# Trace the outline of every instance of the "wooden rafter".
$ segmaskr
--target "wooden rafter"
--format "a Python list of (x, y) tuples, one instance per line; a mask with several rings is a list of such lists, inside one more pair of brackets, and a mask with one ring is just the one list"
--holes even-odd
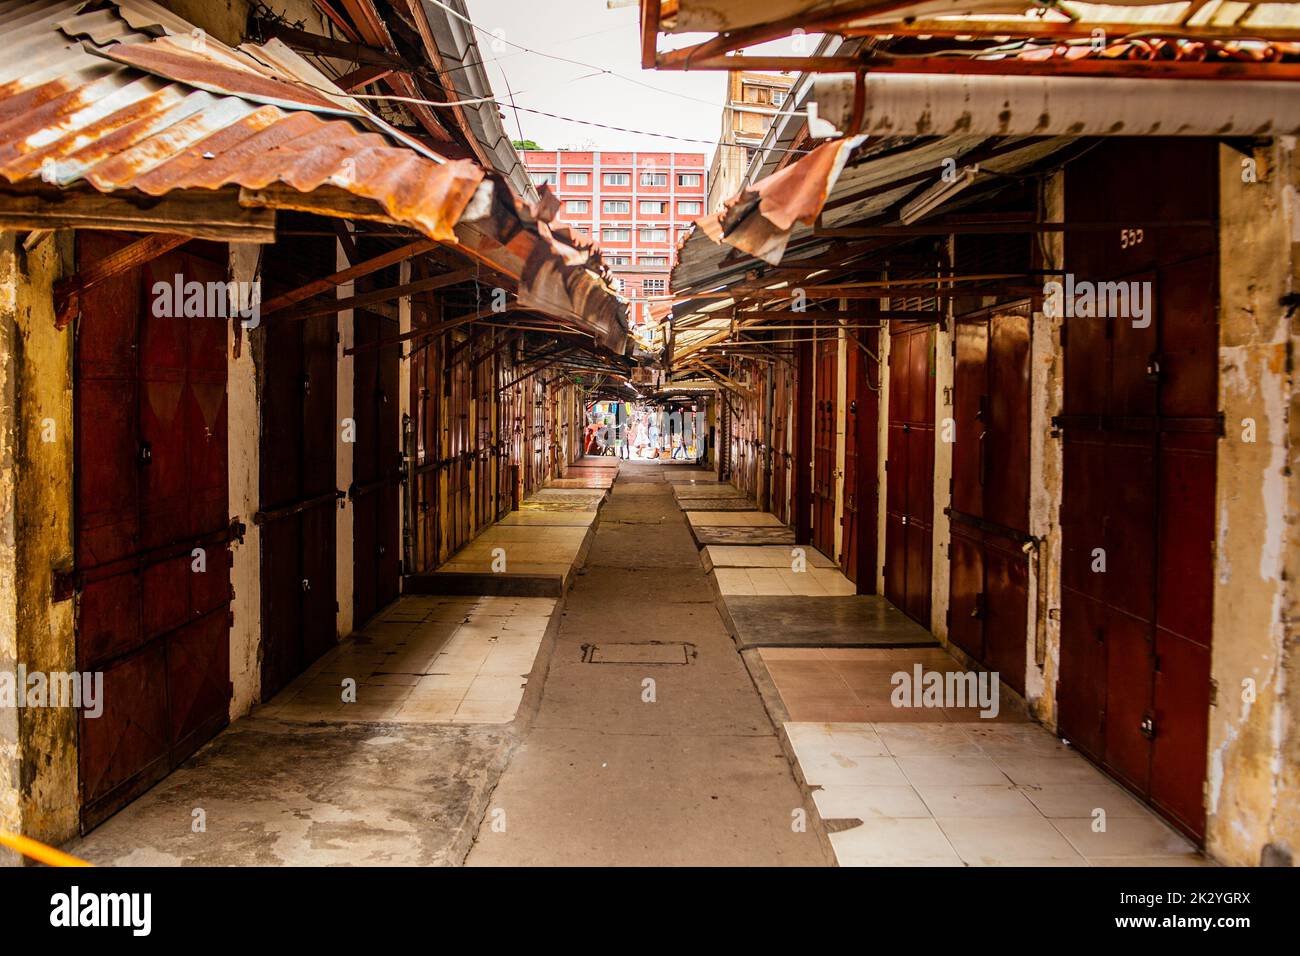
[(318, 279), (275, 297), (262, 305), (260, 314), (264, 317), (318, 295), (329, 292), (342, 285), (436, 248), (438, 244), (431, 240), (420, 240), (396, 248), (328, 276)]
[(81, 297), (90, 289), (122, 273), (141, 266), (182, 245), (189, 240), (188, 236), (163, 233), (157, 233), (142, 238), (90, 264), (75, 274), (56, 283), (53, 291), (56, 329), (65, 329), (80, 310)]
[(301, 321), (315, 317), (368, 306), (445, 287), (473, 279), (477, 270), (466, 268), (423, 279), (358, 294), (345, 298), (331, 300), (326, 304), (305, 306), (294, 310), (281, 317), (281, 321)]

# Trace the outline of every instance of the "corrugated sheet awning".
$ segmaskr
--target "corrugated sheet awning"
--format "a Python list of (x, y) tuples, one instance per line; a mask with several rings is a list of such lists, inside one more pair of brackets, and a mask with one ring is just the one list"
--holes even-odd
[[(620, 354), (626, 346), (626, 313), (602, 274), (597, 252), (570, 248), (539, 228), (530, 209), (509, 198), (509, 186), (470, 160), (449, 160), (372, 114), (280, 41), (230, 48), (148, 0), (96, 3), (68, 0), (0, 1), (0, 46), (7, 54), (0, 66), (0, 184), (19, 216), (0, 216), (0, 226), (48, 215), (54, 225), (70, 224), (59, 215), (70, 199), (93, 191), (145, 204), (150, 198), (199, 195), (235, 210), (291, 208), (348, 218), (372, 219), (410, 227), (441, 242), (459, 243), (470, 234), (474, 254), (518, 281), (521, 304), (565, 321)], [(213, 225), (198, 211), (191, 222), (173, 222), (168, 232), (269, 242), (274, 236), (255, 224)], [(96, 225), (92, 215), (75, 224)], [(512, 269), (523, 262), (536, 270)]]

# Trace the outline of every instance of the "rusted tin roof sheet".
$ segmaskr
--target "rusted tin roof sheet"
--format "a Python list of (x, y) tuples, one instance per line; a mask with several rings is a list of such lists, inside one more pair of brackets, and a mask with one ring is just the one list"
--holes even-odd
[(827, 200), (850, 154), (866, 137), (858, 136), (824, 143), (797, 161), (726, 201), (721, 212), (696, 220), (696, 225), (715, 242), (724, 242), (774, 265), (780, 262), (792, 229), (798, 222), (812, 227)]
[[(259, 190), (279, 181), (302, 193), (328, 184), (374, 202), (390, 217), (440, 240), (454, 240), (454, 226), (483, 178), (483, 170), (469, 160), (451, 161), (392, 142), (391, 128), (345, 97), (327, 95), (328, 80), (281, 76), (256, 60), (258, 49), (232, 50), (198, 31), (186, 36), (153, 36), (135, 30), (115, 6), (87, 12), (88, 4), (54, 0), (0, 3), (0, 43), (7, 60), (0, 68), (0, 176), (12, 184), (43, 182), (71, 188), (83, 182), (102, 192), (129, 190), (157, 197), (173, 190), (237, 186)], [(177, 27), (171, 15), (145, 16), (153, 5), (132, 0), (131, 12), (137, 23), (160, 22), (153, 30)], [(279, 61), (294, 55), (283, 48), (273, 52)]]
[(1194, 5), (1184, 0), (1113, 0), (1109, 3), (1070, 2), (1035, 7), (1020, 0), (917, 0), (911, 3), (891, 3), (878, 0), (670, 0), (662, 0), (660, 24), (661, 32), (676, 34), (696, 32), (720, 33), (788, 20), (814, 22), (840, 17), (843, 30), (873, 24), (924, 20), (968, 27), (974, 33), (982, 27), (980, 21), (998, 21), (1001, 33), (1015, 34), (1006, 24), (1074, 20), (1083, 23), (1131, 24), (1136, 28), (1185, 24), (1192, 26), (1215, 25), (1242, 27), (1242, 35), (1273, 26), (1300, 26), (1300, 5), (1284, 0), (1255, 5), (1228, 0), (1214, 0)]
[(230, 48), (148, 0), (94, 3), (71, 0), (0, 0), (0, 180), (21, 191), (52, 186), (154, 198), (176, 191), (241, 187), (248, 201), (296, 208), (294, 194), (349, 195), (374, 203), (374, 217), (409, 226), (438, 241), (461, 242), (457, 226), (472, 207), (491, 208), (472, 225), (478, 255), (521, 278), (521, 296), (537, 303), (536, 308), (580, 327), (621, 353), (627, 326), (621, 305), (602, 275), (598, 251), (555, 238), (527, 204), (494, 201), (485, 170), (470, 160), (449, 160), (373, 115), (280, 41)]

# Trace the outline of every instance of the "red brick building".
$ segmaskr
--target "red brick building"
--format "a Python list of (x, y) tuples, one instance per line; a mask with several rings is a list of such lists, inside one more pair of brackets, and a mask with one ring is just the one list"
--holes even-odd
[[(622, 294), (630, 298), (665, 295), (679, 237), (690, 228), (693, 219), (703, 214), (707, 192), (706, 157), (701, 153), (586, 151), (526, 151), (521, 154), (536, 185), (549, 184), (561, 201), (559, 220), (598, 240), (605, 259), (620, 281)], [(641, 301), (628, 311), (636, 323), (648, 320), (647, 304)]]

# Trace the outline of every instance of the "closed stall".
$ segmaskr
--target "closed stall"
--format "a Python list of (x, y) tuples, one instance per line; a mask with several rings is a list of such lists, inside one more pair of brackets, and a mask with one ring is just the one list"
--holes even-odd
[[(83, 672), (102, 672), (104, 711), (97, 720), (81, 715), (79, 730), (81, 830), (89, 830), (167, 774), (226, 724), (231, 693), (229, 675), (230, 523), (227, 506), (226, 320), (210, 308), (224, 291), (226, 248), (195, 244), (124, 272), (84, 293), (76, 329), (75, 390), (75, 586), (77, 590), (77, 666)], [(130, 243), (129, 235), (78, 232), (76, 250), (78, 264), (96, 263)], [(199, 288), (197, 306), (176, 293)]]
[(774, 365), (775, 379), (773, 393), (771, 435), (771, 482), (770, 511), (787, 524), (793, 520), (790, 504), (793, 468), (791, 419), (794, 409), (795, 384), (792, 354), (793, 346), (782, 341), (793, 338), (793, 334), (788, 332), (778, 336), (772, 345), (784, 359)]
[(815, 393), (813, 439), (812, 544), (825, 555), (834, 558), (837, 484), (836, 480), (839, 340), (833, 323), (816, 326), (815, 359)]
[(1028, 602), (1028, 558), (1022, 547), (1029, 541), (1029, 304), (965, 314), (956, 320), (954, 379), (954, 418), (950, 556), (951, 574), (948, 627), (950, 639), (978, 662), (1000, 674), (1001, 681), (1022, 693), (1024, 688)]
[(923, 627), (930, 628), (933, 523), (935, 328), (929, 324), (895, 322), (890, 325), (886, 514), (884, 578), (886, 598)]
[[(1067, 236), (1066, 261), (1073, 279), (1109, 302), (1106, 315), (1065, 315), (1065, 410), (1059, 421), (1064, 447), (1061, 665), (1058, 691), (1061, 732), (1190, 835), (1203, 837), (1210, 678), (1216, 444), (1222, 429), (1217, 410), (1217, 253), (1214, 226), (1148, 227)], [(1106, 195), (1116, 204), (1106, 217), (1149, 224), (1163, 219), (1212, 222), (1217, 204), (1217, 145), (1209, 140), (1107, 142), (1067, 169), (1067, 218), (1095, 219), (1095, 196)]]
[[(337, 642), (335, 509), (341, 492), (335, 487), (336, 445), (342, 436), (336, 412), (337, 316), (332, 313), (304, 319), (282, 314), (267, 321), (252, 343), (261, 346), (261, 400), (260, 509), (253, 519), (261, 526), (262, 606), (262, 697), (268, 699)], [(305, 278), (298, 273), (303, 263), (333, 263), (335, 245), (330, 241), (297, 239), (267, 248), (262, 270), (268, 298), (281, 294)]]
[[(357, 628), (399, 595), (401, 558), (399, 516), (402, 470), (400, 446), (399, 347), (379, 345), (397, 338), (400, 326), (394, 317), (368, 311), (355, 313), (353, 400), (354, 437), (352, 486), (348, 489), (353, 509), (353, 542), (354, 620)], [(397, 268), (379, 271), (357, 286), (358, 292), (395, 285), (399, 279)]]
[(843, 480), (842, 547), (840, 566), (846, 577), (858, 585), (858, 593), (875, 593), (875, 566), (877, 503), (878, 497), (875, 465), (878, 447), (878, 388), (879, 368), (876, 360), (878, 333), (875, 329), (851, 330), (846, 341), (846, 370), (845, 455)]

